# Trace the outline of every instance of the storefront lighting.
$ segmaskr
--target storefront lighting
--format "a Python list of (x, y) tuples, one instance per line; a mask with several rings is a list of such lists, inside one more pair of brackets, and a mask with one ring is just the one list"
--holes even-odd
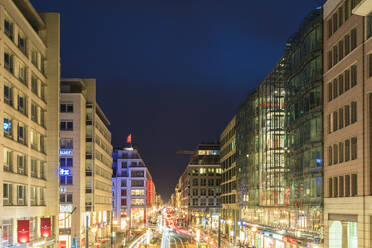
[(256, 232), (257, 230), (256, 226), (255, 228), (254, 226), (252, 229), (253, 232)]

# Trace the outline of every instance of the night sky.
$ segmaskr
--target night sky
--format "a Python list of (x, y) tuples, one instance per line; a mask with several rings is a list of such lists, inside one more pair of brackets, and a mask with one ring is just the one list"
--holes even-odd
[(324, 0), (269, 0), (263, 1), (241, 0), (61, 0), (30, 0), (38, 11), (55, 11), (61, 13), (61, 68), (63, 77), (97, 77), (98, 101), (111, 122), (112, 142), (114, 147), (123, 146), (127, 135), (131, 133), (153, 177), (157, 189), (161, 194), (164, 200), (168, 200), (189, 158), (185, 155), (177, 155), (176, 150), (192, 150), (200, 142), (217, 141), (221, 132), (233, 115), (249, 89), (256, 87), (283, 53), (284, 44), (290, 35), (296, 31), (301, 21), (310, 11), (323, 4)]

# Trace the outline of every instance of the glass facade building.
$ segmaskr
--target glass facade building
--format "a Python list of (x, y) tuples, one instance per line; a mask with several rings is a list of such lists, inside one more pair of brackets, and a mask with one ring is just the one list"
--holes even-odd
[(322, 222), (323, 196), (323, 182), (322, 178), (323, 162), (322, 85), (322, 10), (318, 9), (308, 15), (301, 25), (299, 29), (287, 42), (283, 56), (257, 88), (251, 92), (238, 110), (236, 124), (237, 150), (236, 162), (239, 173), (237, 178), (239, 195), (239, 205), (241, 210), (240, 233), (240, 242), (250, 246), (263, 247), (321, 247), (323, 230)]

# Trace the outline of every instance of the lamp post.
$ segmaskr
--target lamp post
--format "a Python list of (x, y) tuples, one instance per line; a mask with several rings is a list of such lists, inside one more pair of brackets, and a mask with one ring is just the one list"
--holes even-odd
[(218, 248), (220, 248), (221, 238), (220, 221), (221, 223), (220, 217), (220, 213), (218, 216)]

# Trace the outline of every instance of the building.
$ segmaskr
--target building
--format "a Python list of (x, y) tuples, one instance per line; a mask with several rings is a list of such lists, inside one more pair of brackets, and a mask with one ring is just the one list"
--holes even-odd
[(178, 187), (180, 190), (181, 208), (186, 214), (184, 219), (185, 223), (195, 225), (202, 225), (206, 228), (212, 229), (210, 228), (216, 229), (218, 225), (218, 216), (220, 212), (221, 204), (220, 196), (221, 192), (221, 187), (220, 189), (222, 171), (219, 162), (220, 147), (218, 143), (204, 143), (199, 144), (194, 154), (191, 158), (184, 172), (180, 178)]
[(372, 74), (372, 22), (370, 14), (372, 10), (371, 1), (361, 0), (328, 0), (324, 6), (324, 122), (324, 157), (325, 165), (324, 170), (325, 192), (324, 207), (325, 247), (372, 247), (371, 225), (372, 207), (371, 160), (371, 140), (372, 128), (371, 124), (372, 82), (371, 78)]
[(236, 243), (237, 224), (239, 217), (238, 197), (237, 190), (236, 176), (237, 172), (236, 161), (236, 117), (234, 116), (232, 120), (228, 124), (221, 134), (220, 139), (221, 148), (220, 155), (220, 162), (222, 170), (221, 185), (221, 196), (222, 208), (221, 212), (222, 226), (222, 233), (227, 235)]
[(0, 158), (3, 163), (0, 170), (0, 234), (1, 240), (0, 246), (41, 247), (52, 247), (57, 243), (58, 237), (58, 171), (58, 149), (59, 135), (58, 116), (60, 77), (60, 17), (58, 13), (38, 13), (28, 0), (2, 0), (0, 10), (0, 49), (1, 53), (0, 80), (1, 91), (0, 112), (3, 128), (0, 135)]
[(156, 201), (156, 192), (152, 177), (149, 171), (140, 155), (139, 151), (135, 145), (128, 145), (128, 147), (115, 149), (113, 153), (114, 162), (113, 163), (114, 172), (113, 183), (113, 212), (114, 218), (117, 224), (116, 229), (123, 231), (133, 228), (139, 228), (145, 226), (148, 220), (152, 221), (153, 213), (157, 210)]
[(287, 230), (287, 235), (295, 238), (300, 245), (307, 246), (321, 246), (323, 242), (323, 129), (323, 28), (322, 8), (318, 8), (307, 16), (296, 33), (290, 37), (286, 46), (287, 68), (285, 85), (286, 97), (285, 101), (286, 155), (285, 159), (286, 167), (286, 186), (284, 194), (284, 208), (280, 210), (279, 224), (282, 229)]
[(60, 139), (59, 162), (60, 187), (59, 242), (60, 247), (85, 247), (87, 230), (89, 246), (99, 245), (101, 248), (110, 246), (112, 198), (112, 156), (111, 134), (108, 128), (109, 122), (96, 100), (96, 79), (61, 79), (60, 117)]
[(236, 121), (236, 133), (237, 147), (236, 156), (238, 172), (239, 205), (241, 209), (240, 232), (239, 239), (240, 243), (262, 247), (323, 247), (323, 143), (322, 122), (323, 108), (322, 103), (323, 79), (322, 61), (323, 53), (322, 8), (317, 8), (306, 17), (295, 34), (290, 37), (286, 44), (283, 56), (257, 88), (249, 93), (245, 101), (239, 108)]

